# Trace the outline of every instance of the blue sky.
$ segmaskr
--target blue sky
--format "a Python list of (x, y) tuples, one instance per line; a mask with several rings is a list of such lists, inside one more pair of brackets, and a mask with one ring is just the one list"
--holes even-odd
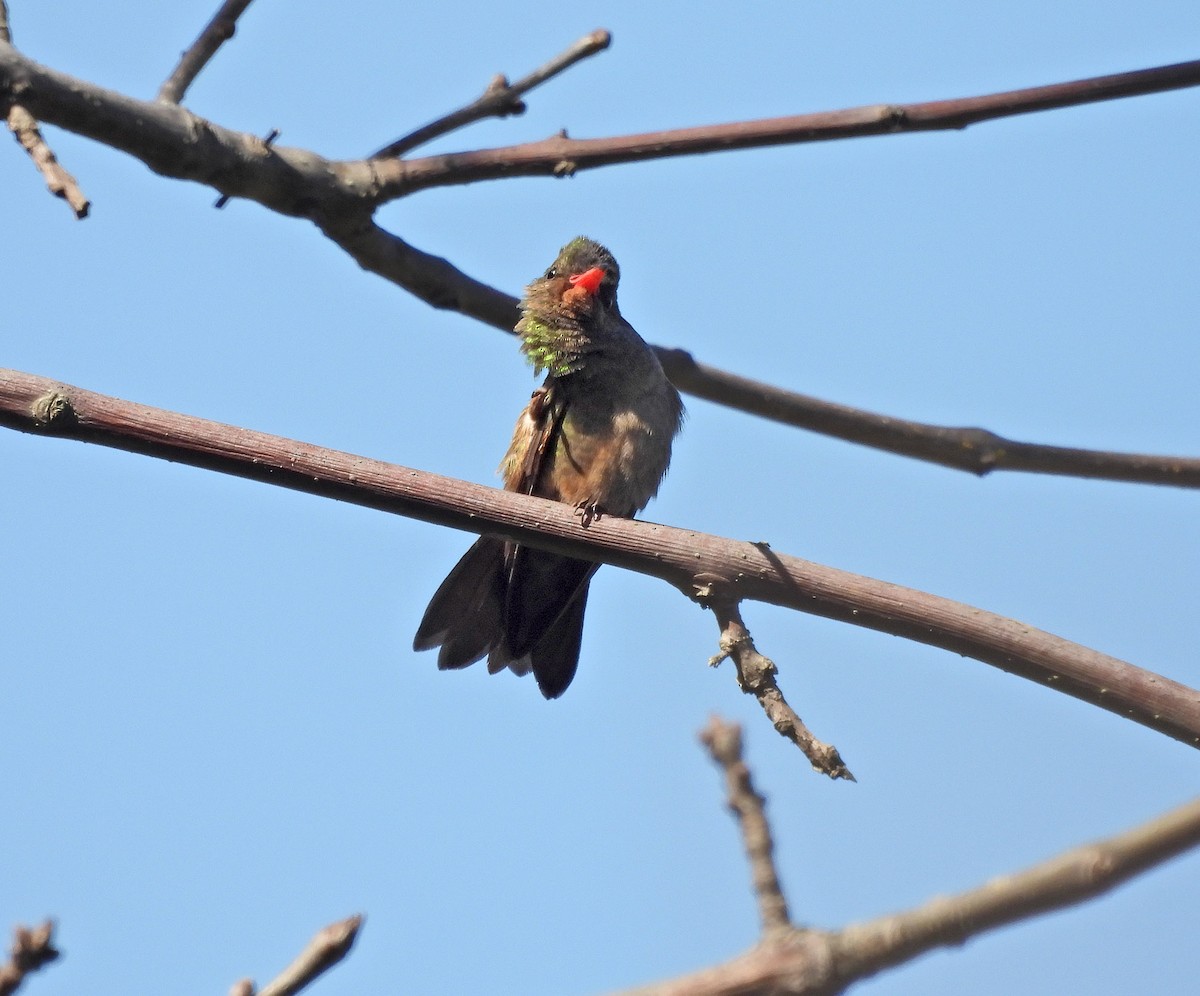
[[(1197, 756), (1176, 742), (973, 661), (890, 637), (752, 603), (743, 614), (796, 707), (858, 774), (858, 785), (822, 781), (737, 690), (729, 666), (710, 671), (716, 624), (665, 584), (606, 567), (594, 581), (579, 676), (563, 700), (545, 703), (531, 681), (474, 669), (447, 675), (407, 648), (426, 600), (470, 540), (469, 535), (117, 451), (0, 433), (0, 618), (5, 634), (0, 924), (58, 916), (65, 959), (28, 985), (30, 993), (222, 993), (240, 976), (269, 980), (322, 924), (358, 911), (369, 917), (355, 953), (313, 992), (590, 993), (665, 977), (734, 956), (757, 938), (741, 844), (695, 734), (713, 711), (745, 723), (748, 753), (775, 827), (781, 872), (796, 920), (829, 927), (911, 906), (1136, 824), (1195, 795)], [(622, 310), (646, 338), (744, 375), (889, 414), (1061, 445), (1198, 455), (1197, 92), (1183, 91), (927, 134), (718, 155), (423, 193), (380, 212), (384, 225), (486, 281), (515, 293), (579, 232), (607, 242), (622, 264)], [(48, 128), (53, 147), (95, 203), (91, 219), (75, 224), (13, 145), (0, 153), (0, 217), (6, 237), (0, 363), (97, 391), (488, 484), (534, 380), (511, 339), (459, 316), (434, 311), (358, 268), (306, 224), (239, 201), (214, 212), (212, 190), (162, 179), (123, 155)], [(942, 99), (1198, 58), (1200, 7), (1185, 2), (1102, 9), (1092, 4), (765, 4), (710, 14), (690, 5), (400, 5), (260, 0), (187, 99), (199, 115), (335, 158), (356, 158), (476, 95), (496, 71), (519, 77), (597, 25), (614, 32), (613, 49), (530, 95), (528, 114), (443, 139), (443, 150), (539, 139), (565, 126), (579, 138), (892, 101)], [(1194, 491), (1015, 474), (977, 478), (788, 429), (693, 399), (668, 480), (646, 517), (741, 539), (996, 610), (1195, 685), (1200, 532)], [(859, 985), (862, 994), (1186, 992), (1196, 977), (1178, 927), (1196, 919), (1200, 857), (1190, 855), (1090, 905), (987, 936)], [(149, 99), (216, 3), (9, 2), (17, 44), (36, 60), (115, 89)]]

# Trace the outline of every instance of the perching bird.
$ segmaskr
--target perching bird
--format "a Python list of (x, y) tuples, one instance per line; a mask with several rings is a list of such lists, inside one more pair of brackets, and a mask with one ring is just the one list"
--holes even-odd
[[(653, 352), (619, 312), (616, 297), (620, 269), (608, 249), (581, 236), (564, 245), (552, 267), (527, 287), (518, 324), (521, 348), (538, 373), (544, 368), (549, 374), (518, 419), (512, 441), (500, 468), (506, 489), (575, 505), (584, 527), (602, 515), (633, 517), (656, 493), (669, 465), (672, 441), (681, 426), (684, 406)], [(563, 694), (577, 669), (588, 586), (598, 564), (557, 555), (484, 535), (468, 550), (433, 596), (414, 638), (415, 651), (439, 647), (439, 669), (461, 669), (487, 656), (489, 673), (507, 668), (521, 675), (532, 672), (547, 699)]]

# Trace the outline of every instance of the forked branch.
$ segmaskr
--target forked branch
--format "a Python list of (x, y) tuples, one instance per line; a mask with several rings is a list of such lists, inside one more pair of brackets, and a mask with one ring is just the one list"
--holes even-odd
[(486, 118), (521, 114), (526, 109), (521, 97), (536, 87), (560, 74), (578, 62), (606, 49), (611, 41), (611, 35), (605, 29), (597, 29), (579, 40), (546, 64), (514, 83), (510, 83), (503, 75), (495, 76), (481, 96), (471, 103), (445, 115), (397, 140), (374, 153), (371, 158), (377, 159), (398, 157), (439, 137)]
[(741, 753), (740, 728), (715, 720), (701, 737), (725, 770), (731, 803), (741, 822), (765, 934), (758, 945), (731, 961), (655, 985), (628, 991), (623, 996), (737, 996), (751, 992), (760, 996), (833, 996), (856, 982), (941, 947), (959, 945), (990, 930), (1084, 902), (1200, 844), (1200, 800), (1193, 801), (1122, 834), (1070, 850), (1054, 858), (957, 895), (936, 898), (914, 909), (830, 931), (790, 926), (772, 855), (771, 832)]

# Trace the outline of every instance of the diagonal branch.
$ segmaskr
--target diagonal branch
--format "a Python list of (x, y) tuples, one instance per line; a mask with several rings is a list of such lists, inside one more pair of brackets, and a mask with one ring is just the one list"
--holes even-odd
[[(226, 196), (251, 199), (281, 214), (308, 218), (364, 268), (393, 282), (433, 306), (456, 311), (508, 332), (518, 317), (516, 299), (465, 274), (446, 260), (424, 252), (375, 225), (370, 215), (380, 200), (381, 170), (408, 168), (393, 161), (332, 162), (305, 150), (272, 145), (255, 136), (226, 129), (178, 106), (134, 100), (36, 64), (0, 41), (0, 91), (20, 92), (27, 106), (43, 119), (131, 154), (162, 175), (205, 183)], [(831, 436), (982, 475), (994, 468), (1200, 488), (1200, 461), (1194, 458), (1101, 452), (1011, 441), (983, 429), (934, 426), (862, 411), (781, 389), (701, 364), (682, 350), (658, 348), (665, 369), (681, 390), (730, 407)], [(1030, 95), (1070, 87), (1079, 99), (1105, 99), (1200, 82), (1200, 62), (1013, 93)], [(909, 107), (934, 108), (994, 98), (972, 98)], [(1054, 105), (1027, 97), (1030, 110)], [(806, 117), (834, 119), (850, 111)]]
[(845, 984), (939, 947), (959, 945), (983, 932), (1083, 902), (1110, 891), (1130, 879), (1200, 844), (1200, 798), (1116, 836), (1087, 844), (1012, 875), (995, 878), (973, 890), (948, 898), (937, 898), (913, 910), (845, 928), (835, 939), (836, 957), (840, 964), (840, 980)]
[(995, 470), (1003, 470), (1196, 488), (1200, 487), (1200, 458), (1129, 453), (1070, 448), (1011, 440), (983, 428), (937, 426), (853, 408), (773, 386), (696, 362), (686, 350), (657, 348), (666, 373), (681, 391), (751, 414), (840, 439), (983, 476)]
[(160, 103), (179, 104), (191, 84), (224, 43), (234, 36), (238, 19), (253, 0), (226, 0), (193, 43), (182, 55), (179, 63), (161, 87), (156, 98)]
[(495, 76), (482, 95), (473, 102), (443, 116), (403, 137), (374, 153), (371, 158), (378, 159), (402, 156), (408, 152), (437, 138), (485, 118), (518, 115), (524, 112), (525, 106), (520, 98), (534, 88), (565, 71), (578, 62), (606, 49), (611, 41), (611, 34), (603, 29), (596, 29), (541, 67), (515, 83), (511, 83), (502, 75)]
[(608, 517), (581, 531), (571, 506), (484, 487), (307, 444), (100, 395), (29, 374), (0, 369), (0, 425), (91, 442), (282, 486), (476, 533), (489, 533), (552, 552), (613, 564), (666, 580), (693, 598), (762, 601), (900, 636), (973, 658), (1113, 712), (1194, 747), (1200, 746), (1200, 691), (1020, 622), (944, 598), (777, 553), (762, 543), (747, 543), (659, 524)]
[(833, 779), (857, 780), (842, 759), (836, 747), (818, 740), (785, 698), (776, 679), (778, 671), (774, 662), (757, 651), (754, 642), (741, 617), (739, 605), (735, 602), (717, 600), (710, 606), (721, 628), (720, 646), (721, 653), (710, 660), (710, 666), (718, 666), (727, 656), (733, 659), (739, 685), (744, 692), (754, 695), (777, 732), (797, 745), (816, 771)]
[(364, 921), (363, 915), (354, 915), (344, 920), (333, 923), (319, 930), (293, 962), (274, 979), (257, 991), (250, 980), (244, 979), (235, 984), (230, 991), (230, 996), (293, 996), (306, 988), (319, 977), (344, 959), (348, 954), (356, 939)]
[[(6, 118), (8, 127), (18, 142), (31, 158), (36, 168), (43, 177), (50, 192), (66, 201), (71, 208), (77, 220), (86, 218), (90, 209), (90, 203), (80, 188), (75, 178), (61, 165), (45, 140), (35, 119), (23, 105), (14, 101), (7, 106)], [(12, 39), (6, 0), (0, 0), (0, 42), (11, 46)]]
[[(937, 426), (862, 410), (794, 392), (699, 363), (686, 350), (654, 347), (669, 377), (681, 391), (741, 411), (836, 438), (983, 476), (997, 469), (1194, 488), (1200, 488), (1200, 458), (1100, 451), (1014, 441), (982, 428)], [(397, 284), (433, 307), (455, 311), (509, 333), (519, 317), (518, 300), (467, 275), (445, 259), (423, 252), (371, 222), (348, 222), (342, 219), (323, 224), (323, 231), (365, 269)]]

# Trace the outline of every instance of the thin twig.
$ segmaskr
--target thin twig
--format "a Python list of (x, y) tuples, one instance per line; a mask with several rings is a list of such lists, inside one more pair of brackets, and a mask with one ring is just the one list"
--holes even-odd
[(761, 927), (765, 937), (792, 927), (785, 897), (783, 893), (774, 859), (774, 845), (770, 826), (765, 814), (765, 799), (754, 787), (749, 768), (743, 758), (742, 730), (740, 725), (726, 722), (714, 715), (699, 735), (701, 742), (724, 773), (729, 807), (737, 819), (750, 865), (752, 882), (759, 910)]
[(10, 996), (20, 987), (26, 976), (60, 957), (60, 953), (53, 944), (54, 923), (51, 919), (37, 927), (29, 928), (19, 925), (14, 928), (9, 961), (0, 966), (0, 996)]
[[(18, 103), (11, 103), (8, 107), (5, 117), (9, 129), (22, 147), (28, 153), (52, 194), (65, 200), (71, 208), (77, 220), (83, 220), (89, 213), (90, 203), (81, 190), (75, 178), (61, 165), (45, 140), (35, 119), (24, 106)], [(11, 45), (12, 39), (8, 8), (5, 0), (0, 0), (0, 42)]]
[(734, 661), (739, 685), (745, 693), (754, 695), (776, 730), (799, 747), (815, 771), (834, 779), (857, 780), (842, 760), (836, 747), (818, 740), (786, 700), (776, 681), (777, 669), (773, 661), (757, 651), (754, 642), (741, 617), (739, 603), (717, 599), (710, 606), (721, 629), (720, 643), (721, 654), (711, 659), (709, 664), (716, 666), (728, 656)]
[(180, 62), (161, 86), (156, 99), (162, 103), (179, 104), (191, 84), (224, 43), (234, 36), (238, 19), (253, 0), (226, 0), (193, 43), (181, 56)]
[(731, 996), (748, 993), (796, 996), (826, 996), (842, 992), (854, 983), (940, 947), (957, 946), (988, 931), (1077, 904), (1106, 893), (1131, 878), (1200, 845), (1200, 800), (1196, 800), (1117, 836), (1082, 846), (1020, 872), (991, 879), (985, 885), (959, 895), (936, 898), (917, 908), (832, 931), (794, 929), (777, 934), (729, 962), (654, 985), (627, 991), (623, 996)]
[(759, 600), (899, 636), (973, 658), (1100, 707), (1193, 746), (1200, 746), (1200, 691), (1015, 620), (934, 595), (774, 552), (764, 543), (747, 543), (650, 522), (607, 517), (583, 531), (569, 505), (494, 489), (97, 394), (29, 374), (0, 370), (0, 424), (24, 431), (73, 438), (248, 478), (468, 531), (495, 534), (539, 549), (616, 565), (665, 580), (695, 598), (702, 579), (706, 603), (722, 599)]
[(363, 915), (354, 915), (344, 920), (333, 923), (318, 931), (298, 957), (274, 979), (255, 992), (253, 982), (247, 979), (240, 980), (230, 989), (230, 996), (293, 996), (307, 987), (321, 975), (344, 959), (349, 952), (364, 921)]
[(437, 138), (485, 118), (518, 115), (524, 112), (525, 106), (520, 97), (579, 62), (607, 48), (611, 41), (611, 34), (603, 29), (597, 29), (579, 40), (553, 59), (515, 83), (511, 83), (502, 75), (495, 76), (478, 99), (429, 123), (375, 152), (370, 158), (374, 159), (398, 157)]
[(53, 195), (66, 201), (71, 208), (77, 220), (82, 220), (88, 216), (91, 203), (83, 193), (73, 175), (62, 166), (42, 135), (36, 120), (21, 104), (11, 104), (7, 116), (7, 123), (19, 144), (24, 148), (43, 177), (49, 190)]

